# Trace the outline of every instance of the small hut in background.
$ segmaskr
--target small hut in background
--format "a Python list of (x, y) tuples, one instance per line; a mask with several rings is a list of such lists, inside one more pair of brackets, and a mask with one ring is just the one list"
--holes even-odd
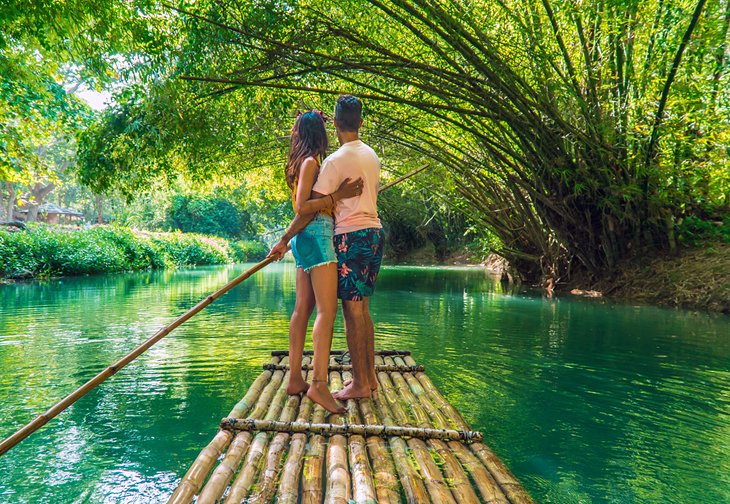
[[(45, 203), (40, 206), (38, 210), (38, 221), (50, 224), (78, 224), (85, 218), (83, 213), (73, 209), (63, 208), (52, 203)], [(18, 220), (27, 222), (29, 209), (25, 206), (15, 210), (14, 217)]]
[(73, 209), (63, 208), (57, 205), (51, 203), (47, 203), (40, 206), (39, 211), (39, 220), (43, 221), (49, 224), (71, 224), (78, 223), (83, 220), (84, 216), (83, 213)]

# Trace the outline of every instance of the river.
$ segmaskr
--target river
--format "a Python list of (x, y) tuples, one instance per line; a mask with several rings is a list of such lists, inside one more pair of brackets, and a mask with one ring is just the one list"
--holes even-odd
[[(582, 299), (547, 299), (535, 292), (510, 290), (478, 268), (386, 267), (372, 303), (378, 348), (409, 349), (449, 400), (459, 409), (540, 503), (647, 503), (730, 502), (730, 317)], [(0, 503), (131, 503), (164, 501), (203, 446), (213, 437), (219, 421), (244, 393), (272, 349), (286, 349), (288, 317), (294, 302), (294, 270), (292, 264), (276, 264), (247, 280), (0, 459)], [(238, 265), (184, 270), (111, 275), (0, 285), (0, 437), (7, 436), (245, 268)], [(341, 315), (336, 324), (334, 348), (345, 348)]]

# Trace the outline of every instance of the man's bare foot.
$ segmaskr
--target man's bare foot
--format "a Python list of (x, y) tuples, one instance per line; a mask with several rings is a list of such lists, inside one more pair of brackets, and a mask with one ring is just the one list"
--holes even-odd
[(356, 387), (354, 383), (350, 382), (351, 383), (341, 390), (332, 395), (336, 399), (343, 401), (350, 399), (354, 399), (369, 398), (371, 395), (371, 391), (370, 387), (366, 384), (363, 386), (358, 386)]
[(306, 393), (307, 397), (324, 408), (331, 413), (343, 413), (346, 411), (344, 407), (340, 406), (335, 400), (327, 387), (327, 383), (323, 381), (324, 382), (314, 382), (309, 387)]
[[(377, 391), (378, 387), (378, 383), (377, 378), (370, 378), (369, 383), (369, 387), (371, 391)], [(351, 379), (344, 382), (343, 384), (346, 388), (352, 381)]]
[(298, 395), (308, 390), (310, 386), (302, 379), (298, 380), (294, 379), (290, 379), (287, 388), (287, 395)]

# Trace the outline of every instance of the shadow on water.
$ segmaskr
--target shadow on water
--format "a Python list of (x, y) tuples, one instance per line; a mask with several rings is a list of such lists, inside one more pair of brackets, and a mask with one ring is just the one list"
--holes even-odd
[[(505, 286), (478, 269), (393, 267), (384, 269), (372, 304), (379, 348), (409, 348), (443, 392), (459, 408), (540, 502), (730, 502), (730, 318), (672, 310), (559, 298), (553, 300)], [(277, 263), (251, 278), (186, 324), (0, 460), (0, 502), (151, 502), (165, 499), (201, 448), (214, 434), (218, 422), (247, 389), (271, 349), (286, 349), (288, 317), (294, 302), (294, 268)], [(6, 436), (244, 269), (245, 265), (67, 279), (0, 286), (0, 436)], [(345, 347), (341, 316), (335, 327), (335, 347)]]

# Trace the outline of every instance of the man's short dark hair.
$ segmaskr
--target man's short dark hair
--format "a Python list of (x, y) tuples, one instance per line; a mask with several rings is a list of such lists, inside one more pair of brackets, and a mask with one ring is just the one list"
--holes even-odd
[(362, 116), (362, 103), (358, 98), (352, 95), (346, 94), (340, 96), (337, 101), (335, 111), (335, 119), (340, 130), (346, 132), (358, 132)]

